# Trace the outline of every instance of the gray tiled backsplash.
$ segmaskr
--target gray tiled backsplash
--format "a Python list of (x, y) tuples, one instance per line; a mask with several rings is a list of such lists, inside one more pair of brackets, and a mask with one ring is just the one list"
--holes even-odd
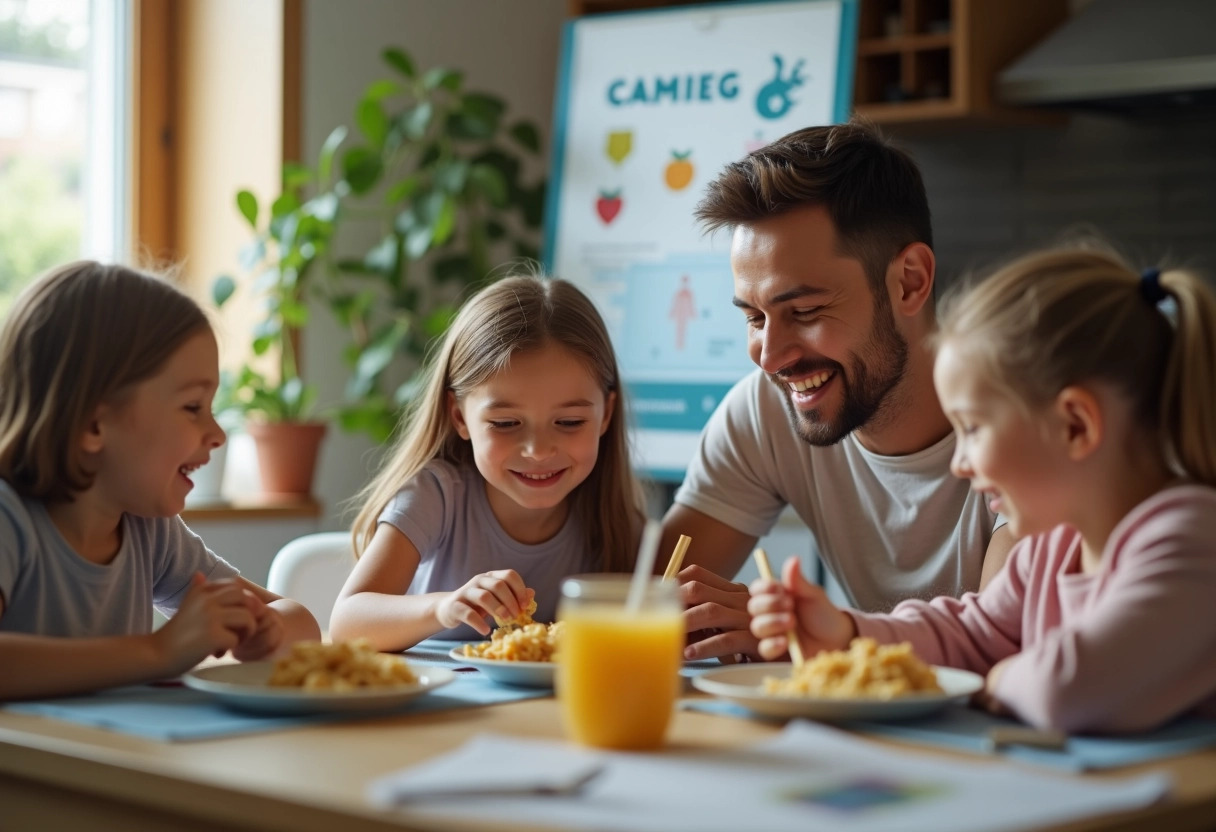
[(895, 137), (921, 164), (933, 211), (940, 286), (949, 287), (966, 271), (986, 266), (1021, 251), (1058, 240), (1068, 229), (1085, 226), (1097, 230), (1142, 264), (1165, 258), (1192, 263), (1216, 282), (1216, 112), (1181, 110), (1133, 116), (1074, 115), (1065, 125), (1050, 127), (988, 128)]

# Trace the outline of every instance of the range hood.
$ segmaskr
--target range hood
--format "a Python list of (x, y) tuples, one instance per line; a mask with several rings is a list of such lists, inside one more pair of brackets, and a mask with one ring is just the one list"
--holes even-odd
[(1216, 0), (1093, 0), (1086, 6), (998, 75), (997, 92), (1002, 101), (1010, 104), (1075, 106), (1115, 109), (1143, 106), (1153, 107), (1216, 103)]

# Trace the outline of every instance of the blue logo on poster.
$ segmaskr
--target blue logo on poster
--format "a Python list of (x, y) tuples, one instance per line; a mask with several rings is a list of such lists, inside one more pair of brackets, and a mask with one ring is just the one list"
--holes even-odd
[(800, 72), (805, 61), (799, 60), (791, 70), (788, 78), (782, 78), (783, 60), (778, 54), (772, 57), (776, 67), (775, 77), (759, 89), (756, 100), (756, 108), (759, 115), (767, 119), (776, 119), (785, 115), (794, 104), (790, 96), (791, 89), (803, 85), (804, 79)]

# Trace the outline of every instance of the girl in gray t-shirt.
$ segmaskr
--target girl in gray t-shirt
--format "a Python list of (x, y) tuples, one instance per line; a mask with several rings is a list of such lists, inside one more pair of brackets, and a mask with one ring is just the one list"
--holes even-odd
[[(242, 578), (185, 527), (178, 515), (192, 486), (189, 477), (226, 438), (210, 413), (218, 378), (217, 345), (205, 315), (192, 300), (163, 280), (122, 267), (80, 260), (51, 271), (19, 296), (0, 334), (0, 560), (0, 668), (21, 668), (21, 672), (0, 672), (0, 701), (71, 693), (174, 676), (209, 656), (231, 651), (237, 659), (260, 659), (297, 640), (320, 638), (318, 626), (307, 610)], [(153, 606), (172, 617), (153, 633)]]
[(334, 638), (366, 637), (380, 650), (403, 650), (428, 637), (466, 639), (489, 634), (489, 618), (514, 619), (535, 599), (537, 620), (552, 620), (561, 579), (574, 572), (631, 570), (643, 519), (641, 496), (628, 459), (624, 401), (613, 349), (604, 323), (588, 297), (567, 281), (519, 275), (494, 282), (465, 302), (430, 364), (423, 392), (404, 420), (397, 445), (379, 474), (361, 495), (364, 505), (352, 531), (359, 560), (335, 604), (329, 630)]

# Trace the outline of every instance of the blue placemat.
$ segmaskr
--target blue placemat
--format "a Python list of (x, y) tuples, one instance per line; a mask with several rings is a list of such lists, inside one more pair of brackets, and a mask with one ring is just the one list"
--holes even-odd
[[(859, 722), (841, 723), (840, 727), (863, 733), (884, 736), (911, 742), (983, 754), (995, 754), (1015, 760), (1074, 772), (1118, 767), (1141, 763), (1216, 746), (1216, 720), (1186, 718), (1151, 732), (1137, 735), (1104, 737), (1074, 736), (1069, 738), (1066, 748), (1058, 751), (1012, 745), (992, 753), (987, 740), (988, 731), (995, 727), (1018, 726), (1018, 722), (962, 706), (951, 706), (936, 714), (916, 719), (886, 722)], [(749, 718), (757, 717), (741, 706), (720, 699), (682, 699), (681, 707), (692, 710)]]
[(167, 741), (198, 740), (388, 715), (424, 713), (510, 702), (550, 695), (548, 691), (501, 686), (476, 673), (462, 673), (451, 684), (392, 709), (334, 714), (275, 716), (250, 714), (228, 709), (205, 693), (182, 687), (143, 686), (118, 688), (86, 696), (16, 703), (5, 706), (8, 711), (44, 716), (151, 739)]
[(450, 667), (467, 666), (452, 658), (448, 653), (454, 648), (458, 648), (466, 644), (477, 643), (473, 641), (454, 641), (431, 639), (427, 639), (407, 650), (402, 655), (410, 662), (430, 666), (445, 666)]

